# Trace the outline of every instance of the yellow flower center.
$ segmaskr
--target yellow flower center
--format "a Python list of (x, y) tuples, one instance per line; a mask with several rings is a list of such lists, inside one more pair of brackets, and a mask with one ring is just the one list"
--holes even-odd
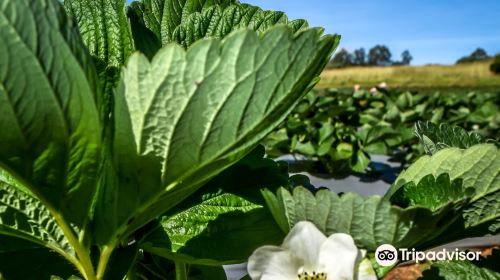
[(298, 275), (298, 279), (301, 280), (327, 280), (327, 275), (324, 273), (317, 273), (314, 271), (313, 270), (312, 274), (306, 273), (308, 272), (303, 272), (299, 274)]

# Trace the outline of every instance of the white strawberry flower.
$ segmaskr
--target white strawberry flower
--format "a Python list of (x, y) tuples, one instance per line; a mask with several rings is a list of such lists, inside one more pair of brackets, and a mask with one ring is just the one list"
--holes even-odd
[(247, 268), (250, 277), (254, 280), (364, 280), (377, 280), (369, 260), (364, 258), (365, 252), (357, 248), (351, 235), (340, 233), (333, 234), (327, 237), (310, 222), (304, 221), (296, 224), (291, 230), (280, 247), (276, 246), (263, 246), (253, 252), (249, 259)]

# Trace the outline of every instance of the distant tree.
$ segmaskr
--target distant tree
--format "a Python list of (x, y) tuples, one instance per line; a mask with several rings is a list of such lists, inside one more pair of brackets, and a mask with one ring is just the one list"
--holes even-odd
[(485, 60), (490, 58), (490, 57), (483, 48), (477, 48), (470, 56), (471, 58), (475, 60)]
[(354, 59), (353, 64), (356, 65), (362, 66), (366, 64), (366, 53), (364, 48), (359, 48), (361, 49), (356, 49), (354, 52)]
[(413, 59), (413, 58), (409, 51), (407, 50), (405, 50), (401, 55), (402, 61), (401, 61), (403, 65), (409, 65)]
[(349, 53), (346, 49), (342, 49), (336, 53), (334, 57), (330, 62), (329, 67), (334, 68), (341, 68), (353, 65), (353, 61), (354, 59), (353, 55)]
[(481, 48), (478, 48), (468, 56), (463, 57), (456, 61), (458, 62), (455, 63), (459, 64), (472, 62), (479, 61), (487, 60), (487, 59), (491, 58), (486, 52), (485, 50)]
[(491, 71), (495, 73), (496, 74), (500, 74), (500, 54), (498, 54), (494, 57), (496, 58), (494, 60), (490, 67)]
[(386, 46), (382, 45), (377, 45), (375, 46), (369, 50), (368, 59), (368, 64), (374, 66), (383, 66), (390, 65), (391, 63), (391, 57), (392, 55), (390, 51)]

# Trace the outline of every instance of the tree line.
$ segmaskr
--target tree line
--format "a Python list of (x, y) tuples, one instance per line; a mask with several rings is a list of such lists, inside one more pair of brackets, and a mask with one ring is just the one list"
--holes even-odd
[(330, 68), (340, 68), (354, 66), (379, 66), (402, 65), (409, 65), (413, 58), (409, 51), (405, 50), (401, 55), (401, 60), (392, 61), (392, 54), (387, 46), (383, 45), (377, 45), (368, 50), (367, 54), (364, 48), (360, 48), (355, 50), (351, 53), (345, 49), (342, 49), (338, 51), (330, 62), (328, 66)]
[(494, 73), (496, 74), (500, 74), (500, 53), (493, 56), (489, 55), (485, 50), (481, 48), (477, 48), (477, 49), (467, 56), (465, 56), (461, 58), (456, 61), (456, 64), (462, 64), (475, 62), (480, 61), (492, 60), (492, 62), (490, 66), (490, 70)]
[[(338, 51), (328, 65), (329, 68), (340, 68), (354, 66), (380, 66), (403, 65), (409, 65), (413, 58), (409, 51), (405, 50), (401, 55), (401, 60), (392, 61), (392, 55), (388, 47), (384, 45), (376, 45), (370, 49), (367, 54), (364, 48), (355, 49), (351, 54), (347, 49), (342, 49)], [(455, 64), (460, 64), (488, 60), (495, 57), (488, 55), (486, 51), (482, 48), (478, 48), (472, 52), (472, 53), (457, 60)], [(492, 71), (498, 73), (498, 65), (499, 55), (497, 55), (494, 64), (492, 67)]]
[(471, 55), (465, 56), (463, 57), (458, 60), (457, 60), (456, 64), (470, 63), (471, 62), (482, 61), (487, 60), (492, 58), (492, 56), (488, 55), (486, 51), (485, 50), (481, 48), (477, 48), (477, 49), (470, 54)]

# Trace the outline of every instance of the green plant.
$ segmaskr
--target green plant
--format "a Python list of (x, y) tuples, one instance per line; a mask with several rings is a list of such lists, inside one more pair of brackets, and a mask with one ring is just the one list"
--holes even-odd
[[(177, 279), (187, 279), (187, 264), (200, 273), (221, 273), (199, 265), (219, 265), (243, 260), (251, 250), (263, 243), (277, 240), (274, 221), (266, 219), (264, 203), (259, 201), (258, 187), (273, 185), (272, 178), (279, 177), (279, 169), (264, 182), (250, 181), (249, 189), (213, 189), (219, 174), (238, 163), (252, 162), (249, 172), (259, 164), (277, 169), (262, 159), (262, 153), (246, 158), (264, 136), (280, 123), (318, 79), (319, 75), (339, 41), (339, 36), (322, 35), (321, 28), (308, 29), (305, 21), (289, 21), (283, 13), (267, 11), (233, 1), (145, 0), (126, 7), (125, 0), (65, 0), (63, 6), (56, 0), (4, 0), (0, 4), (0, 119), (0, 271), (7, 279), (60, 278), (119, 279), (139, 273), (157, 253), (174, 261)], [(234, 217), (249, 219), (247, 227), (259, 224), (267, 234), (260, 241), (234, 244), (235, 255), (214, 256), (207, 262), (205, 245), (224, 242), (222, 237), (203, 241), (205, 229), (229, 230), (223, 234), (239, 236)], [(176, 225), (159, 234), (151, 235), (163, 223)], [(49, 265), (20, 268), (23, 264), (42, 262)], [(209, 213), (210, 219), (196, 214), (200, 207)], [(179, 237), (179, 232), (193, 232), (189, 240)]]
[(269, 155), (277, 156), (288, 153), (296, 153), (305, 155), (318, 160), (321, 164), (319, 170), (337, 174), (347, 174), (351, 172), (362, 172), (367, 168), (370, 162), (369, 154), (385, 154), (390, 152), (390, 147), (400, 145), (409, 138), (413, 137), (411, 130), (396, 131), (388, 122), (378, 121), (372, 124), (367, 120), (370, 104), (382, 105), (380, 96), (372, 97), (370, 93), (362, 91), (354, 94), (334, 91), (310, 92), (286, 120), (287, 121), (265, 140)]
[[(325, 234), (346, 233), (352, 236), (358, 248), (366, 249), (372, 259), (377, 247), (383, 244), (390, 244), (398, 248), (425, 250), (464, 238), (499, 234), (500, 229), (500, 151), (494, 144), (484, 143), (471, 144), (469, 137), (464, 137), (464, 132), (456, 128), (440, 125), (439, 129), (448, 133), (435, 133), (434, 129), (417, 128), (422, 139), (431, 139), (436, 143), (447, 143), (447, 146), (438, 145), (431, 155), (423, 156), (401, 173), (384, 197), (376, 196), (364, 197), (354, 193), (347, 193), (340, 195), (326, 189), (311, 191), (298, 186), (292, 190), (281, 188), (276, 191), (264, 189), (263, 193), (270, 210), (283, 232), (287, 233), (297, 223), (304, 220), (312, 222)], [(500, 272), (498, 265), (498, 250), (491, 256), (474, 263), (467, 261), (436, 261), (432, 263), (432, 270), (424, 272), (424, 279), (437, 279), (431, 276), (439, 275), (448, 279), (497, 279)], [(378, 276), (382, 277), (394, 267), (378, 267), (373, 260)], [(425, 140), (421, 144), (429, 145)], [(468, 278), (469, 273), (475, 275)]]
[[(474, 131), (471, 135), (477, 138), (496, 138), (500, 128), (500, 120), (496, 103), (500, 102), (498, 93), (472, 92), (467, 94), (435, 92), (431, 93), (401, 92), (394, 90), (379, 89), (375, 94), (362, 90), (354, 92), (332, 89), (310, 92), (280, 126), (264, 142), (269, 154), (276, 157), (285, 154), (302, 154), (317, 162), (317, 171), (338, 175), (365, 171), (369, 166), (371, 154), (387, 154), (404, 165), (414, 161), (430, 147), (419, 145), (413, 129), (415, 122), (426, 122), (428, 127), (434, 127), (433, 123), (445, 122), (452, 125), (457, 125)], [(464, 129), (445, 127), (451, 130), (456, 130), (459, 141), (465, 136), (458, 132)], [(469, 145), (478, 141), (471, 141)], [(445, 134), (449, 132), (440, 131)]]

